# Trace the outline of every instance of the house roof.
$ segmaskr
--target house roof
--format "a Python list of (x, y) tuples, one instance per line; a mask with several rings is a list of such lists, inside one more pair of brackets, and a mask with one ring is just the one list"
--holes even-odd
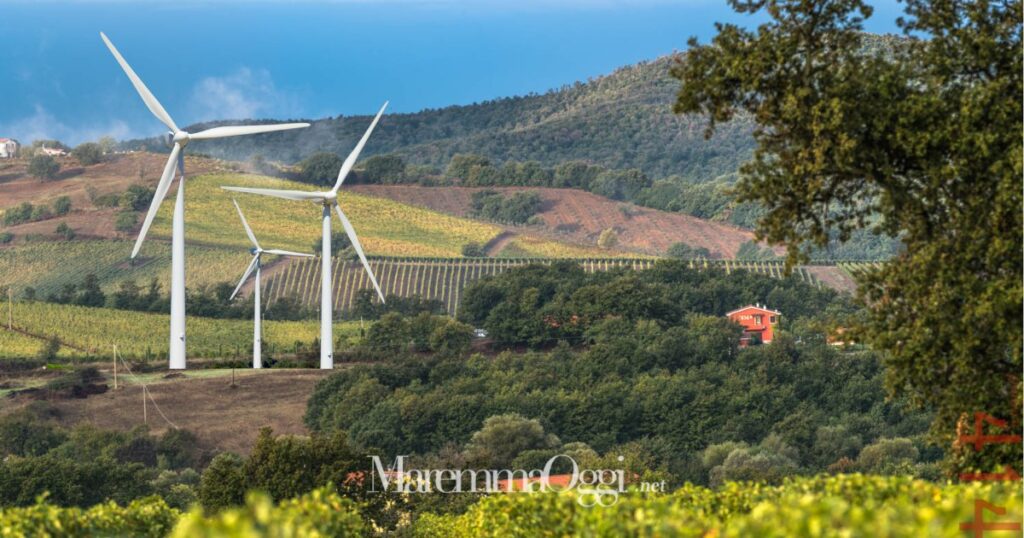
[(7, 138), (0, 137), (0, 143), (10, 142), (14, 142), (17, 143), (17, 141), (15, 139)]
[(748, 305), (743, 307), (736, 309), (725, 314), (727, 317), (745, 310), (752, 309), (767, 313), (773, 314), (781, 316), (782, 314), (781, 312), (774, 310), (758, 305)]

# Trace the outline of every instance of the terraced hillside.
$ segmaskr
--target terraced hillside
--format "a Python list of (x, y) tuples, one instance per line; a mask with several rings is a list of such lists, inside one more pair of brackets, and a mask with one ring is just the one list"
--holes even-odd
[[(532, 263), (550, 264), (552, 259), (510, 259), (376, 258), (369, 261), (385, 295), (408, 297), (415, 295), (441, 301), (449, 313), (457, 315), (460, 297), (466, 286), (478, 279)], [(294, 296), (307, 305), (315, 307), (319, 304), (320, 284), (320, 262), (318, 258), (291, 260), (266, 282), (265, 295), (269, 302), (288, 296)], [(359, 261), (335, 259), (332, 271), (335, 310), (345, 312), (352, 309), (357, 292), (373, 287)], [(728, 272), (743, 270), (764, 274), (777, 278), (785, 278), (782, 262), (741, 262), (730, 260), (697, 260), (689, 262), (691, 268), (719, 268)], [(591, 258), (575, 260), (588, 272), (624, 267), (639, 270), (650, 268), (656, 260), (648, 258)], [(790, 277), (821, 285), (806, 267), (798, 267)]]

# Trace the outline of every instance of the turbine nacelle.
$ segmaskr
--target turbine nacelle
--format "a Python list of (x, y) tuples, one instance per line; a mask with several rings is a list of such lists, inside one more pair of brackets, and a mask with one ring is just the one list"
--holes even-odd
[(191, 139), (190, 134), (184, 131), (178, 131), (170, 135), (172, 144), (177, 144), (183, 147), (185, 147)]

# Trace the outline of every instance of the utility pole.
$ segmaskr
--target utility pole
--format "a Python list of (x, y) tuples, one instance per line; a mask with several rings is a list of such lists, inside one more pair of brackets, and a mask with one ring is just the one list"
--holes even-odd
[(113, 346), (113, 372), (114, 390), (117, 390), (118, 386), (117, 375), (117, 348), (115, 343)]
[(9, 330), (13, 330), (13, 287), (9, 286), (7, 290), (8, 294), (8, 307), (9, 305), (8, 328)]
[(143, 403), (144, 419), (144, 423), (148, 424), (147, 404), (146, 400), (147, 392), (146, 385), (142, 384)]

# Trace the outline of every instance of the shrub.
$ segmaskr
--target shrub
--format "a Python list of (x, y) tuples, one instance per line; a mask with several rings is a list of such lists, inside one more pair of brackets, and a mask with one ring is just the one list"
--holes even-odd
[(115, 220), (115, 230), (122, 232), (131, 232), (137, 224), (137, 214), (132, 211), (120, 211)]
[(333, 185), (344, 161), (338, 155), (326, 152), (320, 152), (312, 155), (299, 163), (300, 172), (299, 176), (302, 181), (309, 183), (321, 185)]
[(65, 240), (72, 240), (75, 236), (75, 232), (67, 223), (62, 221), (56, 226), (55, 233), (62, 237)]
[(53, 204), (53, 208), (54, 214), (59, 216), (68, 214), (72, 207), (72, 203), (69, 196), (61, 196), (54, 200)]
[(13, 241), (14, 237), (13, 233), (4, 231), (6, 232), (0, 232), (0, 244), (7, 244)]
[(34, 177), (41, 179), (54, 179), (60, 170), (60, 165), (52, 156), (46, 155), (37, 155), (30, 160), (27, 172)]
[(463, 257), (470, 257), (477, 258), (486, 257), (486, 253), (482, 245), (478, 243), (474, 242), (470, 242), (463, 246), (461, 252)]
[(81, 164), (86, 166), (96, 164), (102, 161), (104, 155), (103, 150), (100, 145), (94, 142), (85, 142), (75, 147), (72, 151), (72, 156), (76, 158)]

